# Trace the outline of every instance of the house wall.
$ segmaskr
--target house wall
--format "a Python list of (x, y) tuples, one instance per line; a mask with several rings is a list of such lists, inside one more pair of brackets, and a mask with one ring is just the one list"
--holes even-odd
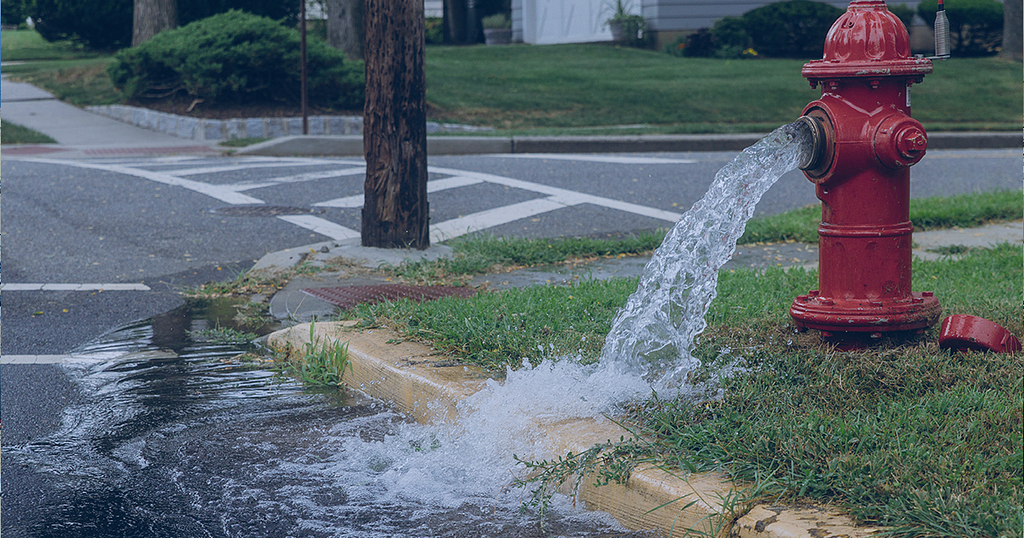
[[(615, 0), (512, 0), (512, 15), (513, 41), (536, 44), (611, 41), (611, 34), (604, 22), (610, 15)], [(773, 2), (753, 0), (625, 0), (626, 5), (632, 7), (630, 11), (641, 14), (647, 19), (649, 27), (655, 34), (658, 48), (678, 37), (704, 27), (711, 27), (720, 17), (737, 16)], [(888, 0), (889, 5), (900, 4), (915, 8), (920, 0)], [(844, 10), (849, 4), (848, 0), (826, 2)], [(926, 27), (916, 32), (921, 35), (920, 41), (929, 39), (923, 35), (931, 31)]]
[[(704, 27), (711, 27), (717, 19), (727, 16), (739, 16), (749, 11), (773, 2), (750, 0), (724, 0), (720, 1), (700, 0), (644, 0), (643, 13), (653, 31), (691, 32)], [(888, 0), (887, 5), (901, 4), (916, 8), (920, 0)], [(849, 1), (827, 1), (833, 6), (844, 9), (849, 6)]]

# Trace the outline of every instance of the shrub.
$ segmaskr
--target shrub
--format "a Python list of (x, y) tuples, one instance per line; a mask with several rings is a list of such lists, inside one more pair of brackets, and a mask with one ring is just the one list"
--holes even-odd
[[(109, 70), (111, 79), (129, 98), (160, 97), (181, 94), (215, 105), (219, 102), (248, 102), (266, 100), (298, 101), (300, 84), (300, 38), (299, 33), (268, 18), (233, 10), (173, 30), (162, 32), (142, 45), (119, 52)], [(310, 103), (325, 107), (357, 108), (362, 106), (364, 81), (362, 63), (346, 61), (341, 52), (314, 38), (307, 42), (308, 86)]]
[(686, 37), (685, 45), (682, 49), (682, 55), (688, 57), (711, 57), (717, 48), (715, 37), (708, 28), (702, 28)]
[(436, 45), (444, 43), (444, 32), (443, 17), (427, 17), (425, 20), (425, 40), (426, 44), (432, 44)]
[(48, 41), (72, 40), (90, 48), (108, 50), (131, 45), (133, 0), (93, 0), (86, 2), (79, 0), (36, 0), (32, 14), (36, 29), (42, 37)]
[(0, 12), (3, 12), (0, 16), (0, 22), (5, 25), (16, 26), (23, 24), (31, 13), (31, 0), (0, 0)]
[(899, 18), (909, 32), (916, 14), (916, 10), (915, 9), (902, 4), (894, 4), (888, 6), (889, 11), (891, 12)]
[[(25, 5), (23, 14), (32, 16), (36, 24), (36, 29), (47, 41), (72, 40), (93, 49), (111, 50), (131, 45), (134, 0), (4, 0), (3, 7), (5, 20), (10, 5)], [(178, 0), (179, 24), (185, 24), (233, 9), (240, 9), (251, 13), (285, 21), (289, 24), (297, 23), (299, 2), (283, 2), (279, 0)]]
[[(946, 0), (944, 4), (950, 30), (950, 53), (957, 56), (983, 56), (995, 54), (1002, 43), (1003, 21), (1003, 5), (995, 0)], [(924, 0), (918, 6), (918, 12), (929, 25), (933, 26), (937, 9), (937, 0)]]
[(742, 16), (746, 32), (751, 39), (753, 48), (759, 53), (772, 57), (789, 58), (821, 58), (824, 40), (830, 27), (844, 11), (840, 9), (824, 3), (807, 0), (791, 0), (771, 4), (749, 11)]

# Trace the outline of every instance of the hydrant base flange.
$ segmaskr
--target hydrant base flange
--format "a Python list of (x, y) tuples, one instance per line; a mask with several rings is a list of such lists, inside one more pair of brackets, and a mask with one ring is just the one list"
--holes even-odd
[(941, 313), (941, 307), (937, 298), (930, 292), (913, 292), (907, 299), (870, 301), (860, 300), (847, 300), (820, 296), (815, 289), (807, 295), (798, 296), (791, 305), (790, 314), (798, 328), (819, 330), (828, 332), (881, 333), (923, 329), (936, 324)]

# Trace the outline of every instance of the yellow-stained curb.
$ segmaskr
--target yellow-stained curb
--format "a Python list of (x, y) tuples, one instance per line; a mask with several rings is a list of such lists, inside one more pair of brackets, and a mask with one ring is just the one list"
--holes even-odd
[[(313, 325), (313, 336), (316, 346), (347, 343), (351, 370), (345, 373), (344, 383), (373, 397), (390, 402), (399, 410), (425, 425), (455, 421), (458, 403), (481, 389), (490, 376), (485, 370), (471, 366), (452, 366), (448, 360), (422, 344), (404, 341), (388, 329), (354, 330), (349, 323), (324, 323)], [(625, 485), (613, 484), (597, 487), (585, 479), (578, 495), (588, 509), (608, 512), (628, 529), (658, 529), (666, 535), (682, 535), (685, 528), (707, 533), (716, 527), (723, 510), (723, 501), (735, 488), (725, 476), (714, 473), (690, 474), (684, 479), (654, 467), (635, 469)], [(831, 508), (757, 505), (730, 526), (722, 525), (722, 536), (741, 538), (792, 538), (865, 537), (878, 532), (879, 528), (856, 526), (851, 518)], [(625, 429), (609, 421), (575, 420), (546, 423), (538, 419), (537, 425), (562, 453), (580, 453), (599, 443), (631, 436)], [(310, 340), (310, 324), (303, 324), (270, 334), (268, 345), (273, 349), (301, 357)]]

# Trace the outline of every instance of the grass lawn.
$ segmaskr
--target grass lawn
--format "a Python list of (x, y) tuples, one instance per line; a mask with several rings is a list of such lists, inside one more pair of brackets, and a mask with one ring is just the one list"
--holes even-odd
[[(613, 452), (655, 462), (676, 472), (721, 470), (751, 488), (739, 496), (747, 502), (797, 502), (801, 499), (844, 505), (859, 521), (891, 527), (897, 536), (1020, 536), (1022, 481), (1022, 354), (953, 354), (937, 349), (937, 326), (920, 339), (885, 338), (881, 344), (866, 351), (839, 353), (820, 343), (817, 333), (796, 333), (787, 311), (792, 298), (816, 286), (816, 273), (800, 269), (722, 272), (717, 296), (707, 317), (709, 327), (700, 337), (693, 353), (705, 363), (694, 379), (707, 379), (722, 366), (743, 368), (722, 382), (724, 396), (720, 401), (650, 400), (638, 407), (630, 418), (646, 441), (627, 441)], [(539, 287), (483, 294), (469, 300), (450, 299), (418, 304), (405, 301), (358, 308), (346, 316), (396, 329), (411, 339), (427, 341), (447, 355), (493, 368), (518, 367), (521, 359), (566, 356), (592, 362), (598, 357), (615, 311), (637, 287), (635, 278), (584, 282), (572, 287)], [(959, 260), (915, 261), (914, 289), (934, 291), (947, 315), (960, 313), (985, 316), (1021, 336), (1023, 260), (1020, 246), (972, 250)], [(560, 476), (553, 464), (533, 462), (550, 476)]]
[[(804, 105), (821, 95), (800, 76), (803, 60), (725, 60), (673, 57), (665, 53), (599, 44), (578, 45), (445, 47), (432, 45), (426, 49), (427, 98), (431, 120), (493, 126), (498, 134), (555, 134), (750, 133), (768, 132), (797, 118)], [(935, 72), (913, 88), (914, 116), (932, 130), (1019, 130), (1022, 94), (1021, 63), (991, 58), (964, 58), (935, 63)], [(4, 60), (50, 60), (5, 68), (15, 78), (36, 84), (78, 106), (124, 102), (104, 71), (111, 56), (87, 58), (66, 46), (45, 44), (33, 31), (4, 31)]]
[[(602, 45), (517, 46), (501, 47), (432, 47), (427, 50), (427, 95), (434, 114), (441, 120), (489, 125), (517, 133), (547, 134), (558, 131), (585, 134), (644, 132), (675, 133), (736, 132), (766, 132), (797, 117), (804, 106), (821, 95), (800, 76), (803, 60), (723, 60), (674, 57), (658, 52)], [(927, 128), (937, 130), (1015, 130), (1020, 128), (1021, 64), (992, 58), (937, 61), (934, 73), (913, 88), (914, 114)], [(594, 131), (594, 127), (646, 124), (653, 127)]]
[[(797, 333), (787, 312), (794, 297), (817, 286), (817, 273), (797, 268), (721, 272), (717, 295), (706, 318), (709, 328), (698, 338), (693, 354), (704, 362), (693, 379), (706, 380), (724, 366), (741, 368), (723, 382), (724, 398), (708, 401), (651, 399), (636, 408), (629, 418), (646, 441), (626, 441), (614, 448), (616, 470), (638, 461), (654, 462), (678, 473), (706, 470), (722, 470), (748, 490), (738, 493), (737, 516), (752, 502), (798, 502), (802, 499), (842, 505), (861, 522), (887, 526), (898, 536), (1017, 536), (1021, 535), (1023, 354), (953, 354), (937, 349), (938, 326), (932, 327), (922, 338), (893, 336), (865, 351), (840, 353), (822, 344), (816, 332)], [(545, 358), (569, 357), (588, 363), (598, 358), (615, 312), (636, 288), (636, 279), (582, 282), (572, 287), (538, 287), (481, 294), (471, 299), (447, 299), (425, 303), (402, 301), (359, 307), (342, 315), (370, 326), (387, 325), (409, 338), (427, 342), (446, 355), (498, 371), (520, 367), (523, 357), (536, 363)], [(1024, 255), (1018, 246), (970, 250), (957, 259), (914, 262), (914, 289), (936, 292), (944, 313), (982, 315), (1021, 336)], [(914, 200), (913, 217), (937, 226), (987, 220), (1004, 205), (1009, 218), (1021, 218), (1023, 194), (1015, 192)], [(528, 262), (562, 257), (559, 241), (477, 239), (455, 248), (460, 255)], [(597, 450), (570, 461), (530, 463), (540, 479), (565, 476), (565, 466), (580, 466), (580, 457), (605, 457)], [(639, 247), (641, 242), (608, 243), (608, 253)], [(582, 245), (574, 241), (565, 248), (570, 258)]]
[(70, 43), (49, 43), (33, 30), (5, 30), (0, 33), (0, 41), (2, 45), (0, 49), (0, 61), (29, 61), (74, 59), (98, 56), (100, 53), (84, 50)]
[(0, 144), (34, 144), (57, 143), (54, 139), (46, 135), (17, 124), (2, 120), (0, 120)]

